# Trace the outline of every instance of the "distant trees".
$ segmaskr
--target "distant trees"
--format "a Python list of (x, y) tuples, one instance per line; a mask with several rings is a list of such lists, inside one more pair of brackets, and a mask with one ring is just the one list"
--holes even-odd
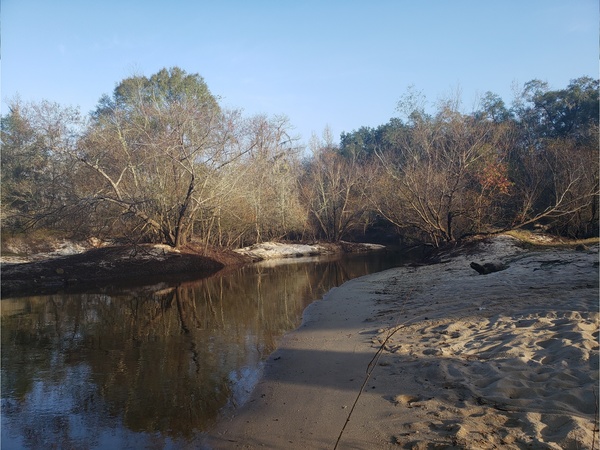
[(287, 117), (244, 116), (238, 111), (224, 110), (201, 77), (175, 68), (163, 69), (150, 77), (132, 76), (121, 81), (110, 96), (104, 95), (89, 118), (82, 118), (77, 110), (47, 102), (26, 104), (15, 98), (1, 122), (2, 158), (2, 229), (9, 232), (40, 227), (65, 233), (163, 243), (178, 247), (192, 241), (221, 246), (239, 246), (272, 239), (323, 239), (331, 241), (357, 238), (382, 227), (403, 237), (441, 245), (475, 233), (487, 233), (539, 223), (555, 233), (576, 237), (598, 235), (599, 188), (598, 151), (598, 81), (584, 77), (572, 81), (565, 89), (553, 90), (537, 79), (527, 83), (511, 105), (488, 91), (474, 113), (461, 112), (458, 97), (441, 101), (433, 112), (426, 112), (422, 95), (411, 90), (400, 101), (404, 119), (394, 118), (380, 126), (341, 134), (339, 146), (328, 131), (310, 141), (310, 154), (302, 154)]
[(2, 224), (4, 229), (28, 229), (34, 227), (56, 228), (77, 226), (82, 223), (73, 198), (78, 194), (72, 161), (64, 157), (65, 152), (70, 152), (76, 149), (78, 137), (84, 126), (84, 122), (76, 109), (45, 101), (36, 104), (26, 103), (17, 98), (9, 104), (9, 112), (1, 121), (1, 175), (2, 179), (1, 200)]
[(486, 93), (482, 98), (480, 109), (471, 114), (460, 113), (457, 98), (441, 102), (433, 115), (426, 114), (412, 91), (400, 104), (412, 108), (405, 112), (406, 122), (396, 121), (375, 129), (360, 128), (357, 132), (342, 134), (340, 154), (362, 154), (377, 162), (378, 177), (371, 185), (370, 199), (376, 211), (399, 229), (403, 235), (427, 240), (437, 245), (453, 241), (469, 234), (494, 232), (541, 222), (550, 231), (574, 237), (598, 235), (598, 81), (583, 77), (572, 81), (566, 89), (552, 92), (546, 84), (536, 80), (526, 83), (521, 94), (509, 109), (496, 94)]
[(572, 81), (564, 90), (550, 91), (546, 83), (536, 80), (526, 83), (519, 99), (515, 103), (514, 110), (520, 135), (518, 144), (511, 153), (511, 174), (515, 181), (514, 224), (518, 226), (539, 221), (556, 233), (574, 237), (598, 235), (598, 195), (599, 191), (598, 154), (598, 81), (583, 77)]
[(396, 151), (376, 152), (382, 167), (379, 194), (374, 200), (378, 212), (400, 228), (412, 229), (437, 245), (480, 230), (484, 227), (490, 225), (493, 199), (509, 192), (504, 159), (507, 149), (509, 130), (496, 128), (491, 122), (476, 120), (457, 111), (450, 101), (442, 105), (435, 117), (415, 116), (410, 129)]
[(270, 118), (263, 115), (258, 115), (244, 120), (240, 129), (239, 143), (244, 150), (244, 156), (228, 168), (229, 178), (239, 180), (230, 185), (236, 189), (231, 189), (221, 206), (214, 229), (219, 244), (242, 245), (300, 235), (305, 226), (305, 212), (299, 201), (298, 189), (299, 168), (299, 149), (296, 145), (296, 140), (290, 134), (291, 127), (287, 118), (282, 116)]
[(322, 141), (316, 136), (312, 136), (311, 145), (312, 156), (306, 164), (303, 178), (301, 182), (302, 186), (301, 194), (308, 211), (309, 220), (312, 225), (317, 237), (336, 242), (344, 238), (361, 226), (368, 212), (368, 206), (366, 200), (367, 174), (356, 153), (350, 152), (346, 155), (342, 155), (334, 143), (329, 129), (325, 129)]

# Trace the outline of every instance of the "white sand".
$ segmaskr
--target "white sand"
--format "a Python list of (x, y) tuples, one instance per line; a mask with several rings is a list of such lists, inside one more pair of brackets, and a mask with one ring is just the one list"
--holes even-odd
[(251, 257), (256, 260), (269, 260), (287, 258), (292, 258), (331, 254), (341, 251), (339, 250), (345, 246), (349, 248), (345, 251), (376, 251), (385, 249), (384, 245), (365, 243), (348, 243), (341, 241), (337, 246), (332, 244), (316, 244), (312, 245), (274, 242), (263, 242), (247, 247), (233, 250), (240, 254)]
[(294, 244), (287, 244), (275, 242), (266, 242), (264, 243), (256, 244), (252, 246), (234, 250), (238, 253), (258, 259), (288, 258), (289, 257), (317, 255), (323, 252), (323, 248), (318, 245)]
[[(597, 407), (599, 371), (598, 248), (587, 251), (561, 250), (523, 251), (508, 237), (502, 236), (481, 247), (479, 255), (447, 257), (448, 262), (431, 266), (398, 268), (347, 282), (307, 309), (302, 327), (285, 337), (266, 365), (265, 375), (248, 402), (234, 417), (226, 419), (203, 445), (216, 448), (332, 449), (367, 376), (368, 365), (381, 345), (385, 344), (340, 440), (339, 449), (435, 448), (502, 449), (542, 448), (553, 449), (598, 448)], [(468, 266), (470, 262), (502, 261), (510, 266), (505, 270), (481, 276)]]

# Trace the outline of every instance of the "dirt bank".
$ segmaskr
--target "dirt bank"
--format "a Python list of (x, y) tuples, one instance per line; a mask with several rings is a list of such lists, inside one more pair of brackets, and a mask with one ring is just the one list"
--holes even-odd
[(237, 250), (221, 249), (190, 244), (178, 250), (165, 245), (132, 245), (110, 246), (89, 249), (85, 245), (69, 242), (57, 242), (44, 247), (46, 251), (17, 256), (4, 256), (1, 268), (1, 296), (5, 297), (64, 292), (76, 292), (99, 288), (106, 290), (124, 285), (146, 284), (173, 279), (195, 279), (211, 275), (225, 268), (267, 259), (286, 258), (342, 253), (353, 253), (379, 251), (385, 248), (379, 245), (342, 242), (336, 243), (301, 244), (268, 242)]
[(249, 262), (250, 258), (230, 251), (199, 248), (191, 246), (179, 250), (163, 245), (137, 245), (108, 247), (93, 249), (72, 255), (55, 257), (27, 263), (12, 264), (2, 263), (1, 297), (41, 294), (50, 294), (58, 292), (76, 292), (96, 288), (109, 289), (124, 284), (146, 284), (164, 281), (176, 276), (180, 278), (198, 278), (211, 275), (225, 267)]

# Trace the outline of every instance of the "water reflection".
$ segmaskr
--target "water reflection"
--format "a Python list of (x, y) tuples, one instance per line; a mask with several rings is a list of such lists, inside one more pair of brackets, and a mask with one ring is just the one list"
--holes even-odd
[(123, 448), (128, 446), (152, 448), (184, 448), (194, 435), (213, 426), (222, 410), (244, 402), (259, 378), (262, 361), (275, 349), (279, 337), (299, 325), (303, 308), (332, 288), (352, 278), (397, 265), (396, 259), (379, 254), (334, 260), (281, 261), (251, 265), (220, 276), (176, 284), (160, 284), (130, 291), (44, 296), (2, 300), (1, 344), (2, 444), (3, 448)]

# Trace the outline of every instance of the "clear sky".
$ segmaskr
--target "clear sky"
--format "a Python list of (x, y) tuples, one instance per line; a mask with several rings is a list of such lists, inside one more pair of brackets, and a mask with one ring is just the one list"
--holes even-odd
[(461, 89), (464, 109), (470, 112), (476, 97), (490, 90), (511, 103), (514, 83), (522, 84), (535, 78), (546, 81), (555, 89), (566, 87), (570, 80), (584, 75), (598, 78), (598, 40), (599, 0), (293, 0), (160, 0), (1, 0), (1, 80), (2, 114), (6, 114), (6, 103), (17, 94), (25, 101), (46, 99), (92, 111), (102, 94), (111, 94), (117, 83), (133, 74), (151, 75), (164, 67), (178, 66), (190, 73), (199, 73), (224, 106), (242, 109), (247, 113), (285, 114), (304, 141), (329, 126), (335, 137), (363, 126), (377, 127), (397, 115), (396, 104), (411, 84), (432, 102)]

